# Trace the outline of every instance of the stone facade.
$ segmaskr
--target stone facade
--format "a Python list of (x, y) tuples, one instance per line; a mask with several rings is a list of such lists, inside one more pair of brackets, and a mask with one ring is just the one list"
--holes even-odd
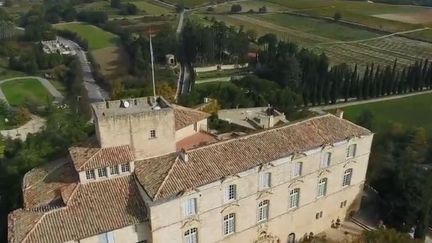
[[(295, 234), (295, 239), (300, 239), (306, 234), (317, 234), (327, 229), (338, 219), (344, 219), (348, 213), (357, 209), (358, 205), (357, 199), (363, 189), (372, 139), (372, 135), (361, 138), (354, 138), (340, 143), (332, 147), (307, 152), (303, 155), (296, 157), (288, 157), (274, 161), (266, 166), (253, 168), (237, 175), (198, 188), (179, 198), (150, 206), (150, 219), (154, 243), (164, 242), (169, 243), (180, 242), (185, 232), (191, 228), (197, 228), (199, 242), (255, 242), (263, 232), (276, 238), (283, 242), (288, 242), (288, 234)], [(223, 235), (223, 217), (230, 213), (236, 213), (235, 233), (228, 236)], [(269, 215), (266, 221), (258, 223), (257, 218), (258, 204), (264, 200), (269, 200)], [(197, 198), (197, 214), (187, 218), (183, 212), (185, 201), (190, 198)], [(228, 203), (224, 202), (224, 189), (231, 184), (237, 184), (237, 200)], [(266, 172), (271, 172), (271, 188), (264, 190), (259, 190), (259, 175)], [(289, 206), (290, 199), (289, 192), (296, 188), (300, 188), (299, 207), (292, 209)], [(327, 178), (328, 182), (325, 196), (317, 198), (318, 181), (322, 178)], [(301, 177), (292, 178), (292, 172), (295, 162), (303, 162), (303, 169)], [(325, 168), (320, 168), (321, 157), (327, 152), (332, 152), (331, 164)], [(349, 186), (341, 186), (346, 169), (353, 169), (352, 178)], [(357, 144), (356, 157), (347, 159), (347, 149), (349, 144)], [(323, 216), (316, 217), (321, 211)]]

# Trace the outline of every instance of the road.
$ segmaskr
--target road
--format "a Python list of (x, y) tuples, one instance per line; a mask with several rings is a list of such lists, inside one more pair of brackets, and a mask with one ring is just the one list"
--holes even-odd
[(378, 102), (392, 100), (404, 98), (414, 96), (432, 93), (432, 90), (426, 90), (424, 91), (416, 92), (405, 94), (388, 96), (366, 100), (356, 100), (349, 102), (343, 102), (330, 105), (326, 105), (313, 107), (309, 108), (310, 111), (315, 112), (319, 114), (324, 114), (326, 110), (330, 110), (347, 107), (349, 106), (365, 104)]
[[(61, 102), (64, 98), (63, 96), (47, 79), (39, 77), (33, 76), (25, 76), (23, 77), (16, 77), (3, 80), (0, 81), (0, 85), (3, 83), (15, 80), (26, 79), (35, 79), (39, 81), (47, 90), (54, 98), (57, 102)], [(2, 99), (6, 101), (7, 103), (7, 100), (4, 94), (0, 88), (0, 99)]]
[(87, 59), (85, 51), (76, 43), (70, 40), (58, 36), (58, 40), (64, 44), (69, 46), (73, 51), (75, 51), (79, 61), (80, 61), (83, 74), (83, 82), (87, 92), (90, 103), (99, 101), (103, 101), (109, 98), (109, 94), (102, 88), (97, 84), (93, 76), (90, 65), (89, 61)]

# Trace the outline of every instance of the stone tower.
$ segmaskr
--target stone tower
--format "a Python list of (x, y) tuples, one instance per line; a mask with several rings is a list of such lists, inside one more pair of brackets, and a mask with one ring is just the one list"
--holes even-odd
[(101, 147), (103, 148), (124, 145), (130, 145), (133, 149), (137, 160), (162, 155), (176, 151), (175, 140), (175, 127), (174, 110), (170, 104), (162, 97), (142, 97), (144, 98), (127, 99), (94, 103), (92, 104), (92, 108), (96, 131), (97, 138)]

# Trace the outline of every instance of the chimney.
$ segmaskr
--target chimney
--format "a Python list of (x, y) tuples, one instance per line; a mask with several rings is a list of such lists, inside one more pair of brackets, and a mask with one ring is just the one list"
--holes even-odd
[(179, 157), (182, 161), (186, 163), (187, 161), (188, 163), (188, 155), (185, 149), (182, 148), (179, 153)]
[(343, 119), (344, 113), (345, 112), (341, 109), (337, 109), (336, 112), (336, 116), (340, 118), (341, 119)]

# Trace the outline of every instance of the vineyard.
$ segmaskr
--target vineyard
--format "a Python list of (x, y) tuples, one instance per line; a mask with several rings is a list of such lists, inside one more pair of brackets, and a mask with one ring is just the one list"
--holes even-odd
[[(432, 44), (427, 42), (417, 41), (398, 36), (383, 36), (374, 32), (355, 28), (333, 22), (283, 14), (278, 14), (256, 15), (251, 14), (249, 15), (227, 15), (219, 16), (215, 15), (216, 19), (223, 21), (230, 25), (239, 26), (256, 31), (259, 36), (268, 33), (275, 33), (280, 39), (292, 41), (303, 47), (311, 48), (317, 52), (325, 52), (333, 64), (347, 63), (354, 64), (358, 64), (363, 67), (370, 63), (381, 64), (392, 64), (397, 58), (399, 66), (405, 66), (413, 63), (417, 60), (424, 58), (432, 58)], [(424, 30), (419, 30), (419, 33)]]

